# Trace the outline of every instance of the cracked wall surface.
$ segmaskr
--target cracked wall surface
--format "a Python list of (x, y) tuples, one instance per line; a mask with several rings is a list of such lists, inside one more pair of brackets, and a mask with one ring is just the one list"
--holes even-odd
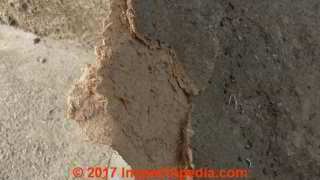
[[(228, 0), (191, 0), (187, 1), (155, 0), (151, 1), (129, 0), (106, 2), (107, 6), (111, 11), (104, 23), (101, 41), (97, 49), (97, 64), (87, 66), (82, 77), (75, 86), (69, 99), (69, 115), (77, 120), (91, 138), (100, 143), (112, 144), (133, 167), (149, 166), (156, 167), (181, 164), (186, 166), (205, 167), (251, 167), (254, 179), (268, 179), (318, 180), (320, 175), (319, 168), (319, 112), (319, 66), (320, 48), (319, 29), (320, 3), (315, 0), (273, 0), (269, 1), (255, 0), (244, 1)], [(90, 11), (88, 18), (96, 21), (100, 15)], [(192, 139), (192, 157), (190, 147), (191, 128), (195, 134)], [(96, 32), (98, 26), (93, 25), (91, 31)]]
[(190, 138), (187, 129), (190, 125), (191, 105), (189, 97), (195, 90), (186, 76), (173, 51), (167, 48), (151, 48), (141, 41), (136, 35), (129, 24), (130, 14), (125, 1), (111, 1), (111, 10), (110, 15), (105, 22), (105, 30), (101, 46), (96, 49), (97, 55), (97, 64), (87, 67), (82, 78), (75, 86), (69, 98), (69, 115), (83, 126), (91, 138), (98, 142), (110, 144), (121, 154), (126, 157), (125, 160), (134, 168), (187, 167), (191, 166), (191, 150), (188, 143)]
[(319, 174), (319, 128), (319, 117), (316, 111), (320, 106), (318, 85), (317, 81), (320, 75), (318, 62), (320, 45), (319, 32), (320, 26), (319, 17), (319, 1), (291, 1), (287, 0), (275, 1), (212, 1), (208, 0), (196, 1), (149, 1), (132, 0), (131, 2), (136, 19), (136, 31), (149, 41), (157, 41), (161, 46), (170, 47), (174, 49), (187, 74), (201, 91), (200, 95), (192, 98), (194, 109), (192, 115), (192, 127), (196, 134), (192, 140), (195, 167), (252, 167), (253, 176), (259, 179), (319, 179)]
[[(319, 76), (318, 62), (319, 54), (319, 3), (315, 1), (307, 1), (292, 2), (288, 0), (264, 2), (260, 1), (241, 2), (237, 1), (187, 1), (148, 1), (130, 0), (108, 27), (104, 41), (106, 45), (98, 50), (98, 68), (96, 76), (101, 78), (97, 86), (98, 94), (109, 97), (116, 110), (109, 111), (134, 111), (136, 119), (130, 115), (123, 118), (125, 113), (121, 113), (119, 124), (126, 122), (130, 124), (127, 128), (127, 138), (139, 137), (145, 140), (153, 130), (146, 118), (140, 126), (136, 124), (149, 112), (144, 110), (149, 106), (167, 113), (155, 114), (151, 118), (157, 122), (171, 113), (169, 123), (186, 116), (190, 109), (190, 99), (194, 107), (192, 114), (192, 128), (196, 134), (192, 139), (192, 145), (195, 167), (251, 167), (253, 179), (316, 179), (319, 175), (318, 122), (319, 118), (315, 110), (319, 105), (318, 83), (316, 82)], [(160, 85), (158, 95), (154, 96), (146, 90), (148, 79), (152, 79), (152, 73), (145, 77), (147, 72), (159, 68), (154, 64), (168, 62), (177, 63), (184, 73), (183, 87), (176, 80), (172, 81), (172, 65), (161, 68), (164, 76), (171, 83), (152, 80), (154, 86)], [(129, 162), (138, 165), (137, 159), (146, 157), (145, 162), (155, 162), (146, 149), (149, 145), (147, 140), (142, 149), (136, 147), (140, 143), (133, 140), (129, 147), (142, 152), (135, 158), (123, 151)], [(182, 126), (174, 126), (157, 124), (156, 132), (163, 134), (162, 128), (177, 132)], [(112, 23), (125, 23), (128, 17), (132, 37), (128, 33), (128, 27), (123, 28)], [(137, 130), (143, 124), (152, 129), (147, 131)], [(171, 49), (175, 55), (173, 59), (164, 49)], [(125, 141), (124, 145), (118, 146), (120, 152), (128, 147)], [(185, 108), (178, 107), (175, 99), (179, 99)], [(178, 146), (176, 138), (172, 143), (173, 150)], [(139, 100), (129, 99), (143, 93)], [(157, 153), (166, 152), (172, 155), (173, 152), (156, 150)], [(127, 63), (136, 68), (128, 70)], [(135, 54), (133, 48), (143, 52)], [(156, 144), (161, 147), (163, 143), (159, 140)], [(162, 165), (164, 158), (157, 162)], [(174, 162), (163, 154), (169, 162)], [(169, 135), (178, 138), (179, 134)], [(186, 85), (190, 91), (184, 91)], [(115, 133), (119, 138), (121, 133)], [(176, 108), (181, 110), (170, 111)], [(114, 114), (111, 119), (118, 116)], [(162, 157), (154, 154), (151, 156)], [(172, 96), (177, 98), (166, 98)]]

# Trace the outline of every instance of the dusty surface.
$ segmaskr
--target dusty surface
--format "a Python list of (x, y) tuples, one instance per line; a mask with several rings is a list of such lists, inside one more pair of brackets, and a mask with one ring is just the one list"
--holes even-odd
[[(257, 180), (267, 180), (271, 179), (282, 180), (315, 180), (320, 178), (320, 117), (317, 111), (320, 107), (319, 81), (320, 75), (320, 40), (319, 1), (294, 1), (282, 0), (280, 1), (252, 1), (252, 3), (242, 3), (235, 1), (217, 3), (223, 10), (224, 14), (216, 23), (216, 31), (220, 44), (221, 53), (215, 64), (215, 68), (208, 83), (208, 89), (200, 96), (194, 99), (195, 105), (193, 116), (193, 126), (197, 135), (193, 138), (195, 164), (201, 167), (206, 166), (218, 166), (226, 163), (247, 166), (250, 159), (252, 168)], [(211, 139), (210, 143), (204, 139)]]
[[(112, 86), (130, 94), (132, 90), (137, 90), (137, 83), (131, 84), (130, 78), (138, 79), (145, 83), (145, 77), (143, 68), (150, 60), (140, 63), (139, 59), (143, 59), (144, 55), (138, 58), (131, 53), (130, 46), (135, 46), (138, 50), (141, 44), (152, 50), (170, 48), (176, 52), (175, 64), (181, 62), (191, 81), (202, 91), (200, 95), (193, 98), (194, 110), (192, 114), (193, 128), (196, 134), (193, 139), (194, 158), (196, 167), (248, 167), (252, 169), (253, 179), (317, 179), (319, 175), (319, 118), (315, 110), (319, 105), (319, 65), (317, 60), (319, 56), (319, 3), (315, 1), (308, 2), (302, 1), (292, 3), (286, 0), (265, 2), (254, 1), (247, 3), (220, 1), (191, 1), (187, 3), (180, 1), (127, 1), (128, 10), (126, 13), (130, 23), (130, 28), (135, 38), (142, 44), (131, 43), (131, 45), (119, 38), (114, 42), (112, 38), (106, 39), (107, 45), (104, 51), (100, 51), (101, 56), (111, 60), (106, 62), (111, 64), (105, 65), (102, 58), (99, 72), (103, 83), (110, 85), (99, 87), (103, 89)], [(130, 64), (132, 59), (136, 59), (133, 65), (141, 69), (141, 76), (132, 70), (127, 74), (118, 65), (122, 58), (126, 58), (126, 62)], [(120, 96), (124, 103), (123, 112), (131, 101), (125, 101), (131, 96), (125, 97)], [(101, 90), (100, 94), (109, 96), (108, 91)], [(116, 29), (122, 31), (121, 28), (110, 25), (110, 29)], [(145, 132), (140, 135), (142, 140), (149, 133)], [(112, 52), (113, 47), (123, 53), (116, 53)], [(166, 92), (168, 88), (163, 88), (158, 94)], [(141, 101), (141, 107), (149, 102)], [(117, 18), (121, 23), (121, 12)], [(136, 91), (132, 96), (143, 92)], [(138, 99), (130, 104), (139, 103)], [(161, 106), (161, 102), (157, 102), (156, 106)], [(129, 121), (133, 123), (136, 127), (136, 121)], [(120, 104), (121, 100), (112, 105)], [(112, 82), (113, 76), (117, 81)], [(130, 116), (123, 118), (130, 120)], [(149, 85), (144, 84), (143, 89)], [(126, 64), (122, 66), (126, 70)]]
[(246, 167), (251, 166), (254, 176), (258, 179), (319, 179), (320, 174), (319, 167), (320, 160), (319, 137), (320, 118), (317, 110), (320, 106), (319, 83), (320, 34), (319, 9), (319, 1), (291, 1), (287, 0), (275, 1), (216, 1), (206, 0), (202, 1), (192, 0), (187, 3), (183, 1), (146, 1), (132, 0), (133, 12), (136, 22), (136, 32), (149, 41), (157, 41), (162, 46), (172, 47), (185, 68), (187, 73), (203, 92), (199, 95), (193, 98), (194, 108), (192, 118), (195, 135), (193, 139), (194, 161), (196, 167)]
[(95, 59), (94, 51), (78, 48), (79, 44), (68, 42), (59, 42), (45, 38), (41, 40), (38, 44), (34, 44), (35, 35), (16, 30), (13, 28), (1, 25), (0, 30), (0, 149), (0, 180), (63, 180), (68, 179), (68, 168), (94, 166), (106, 166), (127, 167), (120, 156), (108, 146), (104, 145), (92, 144), (76, 123), (65, 118), (65, 103), (66, 95), (71, 87), (72, 82), (80, 76), (80, 69), (87, 63), (92, 63)]
[(174, 54), (168, 49), (151, 49), (130, 34), (130, 27), (125, 12), (126, 5), (125, 1), (111, 1), (111, 12), (105, 23), (105, 32), (102, 40), (103, 44), (97, 50), (97, 64), (86, 68), (86, 72), (70, 94), (69, 101), (69, 116), (77, 121), (95, 141), (112, 145), (126, 160), (132, 167), (140, 169), (147, 168), (176, 167), (183, 165), (188, 166), (190, 156), (186, 142), (186, 130), (190, 120), (191, 106), (188, 95), (192, 90), (182, 69), (176, 60)]
[(102, 21), (108, 14), (109, 10), (108, 1), (104, 0), (48, 0), (2, 0), (0, 3), (0, 22), (18, 27), (41, 36), (49, 36), (58, 39), (75, 39), (83, 45), (95, 46), (96, 42), (102, 29)]
[[(181, 0), (171, 1), (156, 0), (152, 1), (128, 0), (128, 7), (118, 6), (118, 13), (113, 20), (120, 26), (105, 23), (105, 44), (97, 51), (99, 56), (98, 71), (91, 65), (82, 80), (92, 86), (80, 86), (80, 93), (87, 90), (91, 91), (96, 85), (95, 78), (100, 76), (100, 95), (109, 97), (118, 96), (109, 107), (113, 107), (111, 119), (119, 115), (118, 130), (124, 122), (124, 132), (128, 132), (130, 137), (112, 137), (104, 134), (112, 125), (100, 126), (103, 121), (94, 117), (96, 124), (85, 121), (82, 124), (90, 138), (98, 140), (101, 133), (105, 135), (99, 140), (108, 144), (114, 138), (128, 139), (138, 137), (150, 133), (141, 129), (143, 123), (141, 119), (145, 119), (145, 105), (155, 106), (155, 112), (162, 108), (163, 102), (155, 98), (156, 104), (152, 104), (155, 99), (143, 87), (157, 82), (151, 78), (163, 77), (170, 80), (172, 66), (160, 67), (163, 76), (146, 75), (146, 64), (157, 62), (171, 62), (179, 64), (188, 80), (186, 84), (195, 84), (201, 95), (193, 97), (192, 128), (196, 133), (192, 140), (194, 163), (196, 167), (251, 167), (254, 179), (261, 180), (318, 180), (320, 175), (319, 118), (320, 96), (319, 92), (320, 22), (320, 5), (318, 0), (276, 0), (267, 1), (259, 0), (242, 1), (230, 0), (191, 0), (187, 3)], [(144, 157), (155, 150), (149, 149), (136, 156), (129, 156), (127, 147), (144, 151), (143, 145), (139, 146), (140, 141), (135, 141), (131, 144), (124, 141), (124, 145), (118, 147), (130, 162), (134, 164), (136, 159)], [(91, 108), (101, 112), (104, 97), (88, 98), (99, 106)], [(181, 90), (173, 92), (165, 88), (159, 88), (158, 97), (162, 97), (165, 93), (177, 95)], [(88, 119), (93, 111), (84, 111), (84, 117), (79, 112), (80, 119)], [(163, 50), (169, 48), (176, 55), (174, 59)], [(128, 17), (130, 21), (130, 27), (123, 28)], [(128, 36), (128, 29), (133, 33), (133, 37)], [(167, 83), (162, 82), (161, 87), (167, 87)], [(131, 101), (136, 96), (142, 99)], [(96, 117), (105, 115), (97, 112)], [(111, 77), (115, 77), (117, 81), (113, 82)], [(162, 157), (151, 153), (156, 158)], [(168, 102), (176, 102), (171, 98)], [(131, 113), (129, 117), (126, 107)], [(126, 126), (131, 123), (134, 127)], [(147, 126), (154, 128), (154, 124)], [(164, 106), (165, 111), (170, 109)], [(132, 63), (133, 68), (127, 64)], [(51, 28), (45, 31), (51, 32)], [(148, 161), (153, 162), (151, 157)], [(177, 107), (173, 104), (173, 109)]]

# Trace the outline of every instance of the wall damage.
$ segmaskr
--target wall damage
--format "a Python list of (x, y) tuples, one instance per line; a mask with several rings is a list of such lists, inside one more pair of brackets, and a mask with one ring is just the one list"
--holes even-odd
[(87, 66), (82, 77), (75, 85), (68, 99), (69, 109), (68, 113), (71, 118), (76, 120), (96, 142), (109, 144), (116, 149), (133, 168), (150, 167), (154, 168), (167, 167), (179, 167), (192, 168), (192, 154), (190, 145), (191, 131), (191, 112), (192, 108), (190, 96), (197, 93), (197, 89), (188, 78), (172, 49), (153, 46), (148, 42), (144, 41), (142, 36), (136, 33), (134, 29), (134, 17), (125, 1), (110, 1), (111, 12), (105, 23), (102, 44), (96, 49), (97, 57), (97, 64)]

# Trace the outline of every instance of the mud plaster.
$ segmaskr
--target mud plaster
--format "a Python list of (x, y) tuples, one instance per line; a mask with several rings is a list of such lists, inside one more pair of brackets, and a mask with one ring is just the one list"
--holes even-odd
[(99, 143), (110, 144), (117, 150), (133, 169), (145, 167), (151, 168), (178, 167), (193, 168), (190, 138), (192, 134), (191, 123), (191, 114), (192, 106), (189, 98), (199, 92), (185, 73), (183, 68), (176, 57), (175, 53), (172, 49), (159, 47), (156, 41), (146, 40), (142, 34), (135, 32), (135, 15), (131, 5), (131, 1), (110, 1), (110, 14), (104, 23), (104, 31), (101, 45), (96, 48), (97, 58), (97, 64), (86, 66), (82, 78), (77, 82), (72, 90), (68, 99), (69, 108), (68, 113), (71, 118), (76, 120), (84, 129), (92, 140)]

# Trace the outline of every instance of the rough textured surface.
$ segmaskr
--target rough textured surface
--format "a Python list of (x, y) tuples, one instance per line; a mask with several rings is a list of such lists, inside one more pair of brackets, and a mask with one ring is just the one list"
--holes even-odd
[[(155, 106), (155, 112), (162, 112), (159, 118), (168, 116), (169, 108), (161, 106), (162, 101), (154, 97), (147, 91), (149, 84), (157, 83), (156, 78), (172, 79), (172, 64), (179, 64), (187, 83), (178, 83), (179, 87), (177, 92), (164, 88), (159, 88), (159, 94), (155, 97), (162, 97), (167, 94), (189, 99), (182, 102), (189, 107), (181, 110), (186, 112), (189, 108), (191, 89), (201, 89), (200, 95), (193, 97), (192, 128), (196, 134), (192, 141), (195, 167), (222, 167), (251, 166), (253, 174), (253, 179), (264, 180), (318, 180), (320, 175), (319, 116), (318, 110), (320, 105), (319, 85), (320, 13), (320, 2), (316, 0), (272, 0), (268, 1), (258, 0), (239, 1), (235, 0), (189, 0), (188, 2), (180, 0), (155, 0), (151, 1), (133, 0), (127, 2), (127, 7), (119, 0), (112, 9), (116, 12), (109, 22), (105, 22), (104, 44), (97, 51), (99, 59), (97, 66), (90, 66), (74, 90), (70, 100), (74, 102), (71, 113), (87, 131), (88, 136), (97, 141), (115, 144), (128, 161), (136, 166), (146, 162), (137, 161), (149, 156), (147, 163), (155, 164), (152, 158), (158, 159), (162, 155), (152, 154), (154, 150), (140, 144), (144, 141), (136, 141), (137, 137), (150, 133), (142, 129), (142, 122), (146, 115), (147, 105)], [(171, 66), (158, 68), (164, 75), (153, 76), (152, 73), (146, 77), (147, 65), (152, 65), (152, 71), (155, 62), (170, 62)], [(117, 136), (122, 124), (124, 123), (122, 134), (129, 133), (127, 137)], [(133, 139), (130, 143), (126, 141), (112, 143), (113, 139)], [(138, 154), (132, 157), (127, 148), (131, 148)], [(165, 160), (169, 161), (173, 160), (172, 152), (162, 151), (170, 153)], [(170, 49), (176, 57), (167, 54), (164, 49)], [(84, 96), (80, 99), (80, 104), (74, 100), (79, 94)], [(157, 122), (151, 122), (150, 126), (153, 131)], [(161, 86), (166, 87), (168, 83), (161, 82)], [(128, 34), (128, 30), (133, 34), (132, 38)], [(108, 119), (107, 125), (102, 118)], [(163, 147), (161, 143), (157, 143), (158, 147)], [(126, 26), (129, 18), (130, 27)], [(150, 137), (139, 137), (144, 140)], [(133, 100), (131, 96), (140, 98)], [(169, 102), (177, 102), (171, 98)], [(181, 90), (185, 90), (183, 97)], [(177, 108), (174, 103), (172, 109)], [(166, 111), (159, 111), (162, 107)], [(97, 107), (86, 106), (91, 104)], [(171, 128), (169, 122), (167, 127)]]
[[(191, 80), (195, 83), (202, 92), (199, 96), (193, 97), (194, 109), (192, 115), (193, 125), (196, 135), (193, 139), (193, 147), (196, 167), (220, 167), (226, 164), (243, 167), (249, 165), (253, 170), (253, 176), (260, 179), (316, 179), (319, 175), (319, 142), (318, 115), (314, 110), (320, 105), (317, 80), (320, 72), (316, 61), (319, 56), (319, 3), (315, 1), (302, 1), (292, 2), (287, 0), (262, 2), (257, 0), (243, 3), (236, 1), (190, 1), (186, 3), (182, 1), (143, 1), (133, 0), (127, 2), (129, 20), (134, 37), (150, 49), (172, 48), (176, 53), (175, 63), (181, 62)], [(118, 102), (114, 102), (115, 107), (123, 101), (125, 110), (132, 100), (126, 101), (130, 97), (121, 91), (131, 94), (133, 89), (133, 97), (142, 92), (137, 90), (140, 84), (145, 84), (152, 75), (145, 77), (145, 66), (151, 60), (145, 60), (140, 63), (140, 59), (144, 59), (144, 55), (138, 58), (136, 54), (131, 54), (131, 45), (139, 49), (141, 45), (134, 40), (128, 47), (122, 38), (117, 38), (115, 42), (107, 43), (107, 47), (124, 53), (118, 53), (103, 51), (102, 56), (108, 57), (107, 65), (100, 65), (98, 72), (102, 79), (100, 94), (115, 96), (114, 90), (120, 93)], [(127, 74), (117, 66), (123, 63), (131, 63), (132, 59), (136, 59), (132, 67), (136, 66), (141, 74), (135, 74), (133, 69)], [(136, 112), (143, 111), (142, 105), (151, 103), (143, 100)], [(142, 140), (148, 132), (139, 131)], [(156, 105), (161, 109), (161, 100)], [(168, 91), (165, 87), (160, 93)], [(140, 101), (135, 99), (131, 105)], [(143, 93), (145, 98), (148, 99), (147, 93)], [(135, 120), (127, 123), (132, 123), (136, 126)], [(104, 88), (115, 88), (108, 91)], [(110, 24), (111, 28), (119, 28)], [(114, 76), (117, 80), (112, 82)], [(121, 110), (121, 106), (115, 110)], [(148, 86), (144, 85), (143, 90)], [(111, 61), (115, 57), (116, 61)]]
[[(11, 27), (0, 25), (0, 145), (0, 180), (62, 180), (71, 179), (71, 168), (93, 166), (105, 166), (128, 167), (122, 159), (116, 152), (106, 145), (92, 144), (74, 121), (65, 118), (65, 101), (66, 95), (70, 88), (72, 82), (80, 76), (80, 69), (86, 63), (92, 63), (95, 59), (94, 52), (81, 48), (77, 47), (79, 44), (68, 42), (59, 42), (44, 38), (38, 44), (34, 44), (34, 40), (37, 36), (17, 30)], [(45, 62), (38, 61), (46, 58)], [(68, 167), (70, 171), (68, 179)]]
[(132, 0), (133, 12), (136, 18), (136, 32), (149, 41), (157, 41), (163, 46), (170, 46), (175, 50), (187, 73), (202, 91), (206, 87), (200, 96), (193, 98), (194, 108), (192, 117), (195, 134), (193, 141), (194, 158), (196, 167), (246, 166), (252, 164), (253, 172), (257, 179), (319, 179), (320, 174), (319, 167), (320, 160), (319, 137), (319, 115), (316, 111), (320, 107), (319, 86), (319, 74), (320, 40), (319, 1), (292, 1), (288, 0), (274, 1), (213, 1), (209, 0), (199, 1), (167, 1), (157, 0), (148, 2), (136, 0)]
[(131, 11), (135, 17), (135, 29), (138, 34), (149, 42), (158, 42), (161, 47), (171, 47), (176, 53), (178, 58), (182, 63), (187, 72), (190, 77), (200, 90), (202, 90), (206, 87), (207, 82), (210, 78), (214, 68), (214, 64), (219, 51), (219, 42), (217, 38), (216, 31), (217, 24), (213, 23), (219, 21), (224, 13), (220, 4), (209, 0), (202, 1), (192, 0), (187, 2), (182, 0), (172, 1), (155, 0), (153, 1), (129, 0), (128, 3)]
[(126, 14), (126, 1), (111, 1), (111, 12), (106, 21), (103, 43), (97, 50), (97, 65), (88, 66), (82, 78), (75, 86), (69, 98), (69, 114), (71, 118), (76, 119), (87, 132), (91, 138), (99, 142), (112, 145), (125, 159), (133, 168), (153, 168), (187, 166), (191, 163), (191, 152), (186, 143), (186, 130), (190, 122), (191, 105), (187, 94), (193, 90), (189, 85), (183, 70), (175, 59), (175, 55), (168, 49), (150, 49), (143, 43), (130, 34), (130, 28)]
[(0, 3), (0, 22), (7, 24), (16, 26), (41, 36), (50, 36), (54, 38), (75, 39), (85, 45), (94, 46), (102, 29), (102, 20), (108, 15), (109, 9), (107, 0), (30, 0), (2, 0)]
[[(277, 179), (282, 180), (291, 179), (295, 180), (306, 179), (314, 180), (319, 179), (320, 174), (319, 123), (320, 117), (317, 111), (320, 106), (319, 85), (318, 81), (320, 76), (319, 62), (320, 54), (320, 40), (319, 1), (293, 1), (283, 0), (281, 1), (252, 1), (252, 3), (241, 3), (237, 1), (223, 2), (219, 3), (224, 9), (224, 16), (221, 20), (216, 22), (219, 26), (216, 30), (220, 44), (221, 54), (216, 61), (215, 69), (206, 91), (202, 95), (195, 99), (195, 109), (193, 113), (193, 125), (196, 135), (193, 140), (194, 148), (195, 164), (199, 166), (213, 166), (227, 161), (245, 165), (248, 158), (253, 164), (253, 172), (259, 180)], [(219, 143), (209, 143), (203, 139), (213, 139)]]

